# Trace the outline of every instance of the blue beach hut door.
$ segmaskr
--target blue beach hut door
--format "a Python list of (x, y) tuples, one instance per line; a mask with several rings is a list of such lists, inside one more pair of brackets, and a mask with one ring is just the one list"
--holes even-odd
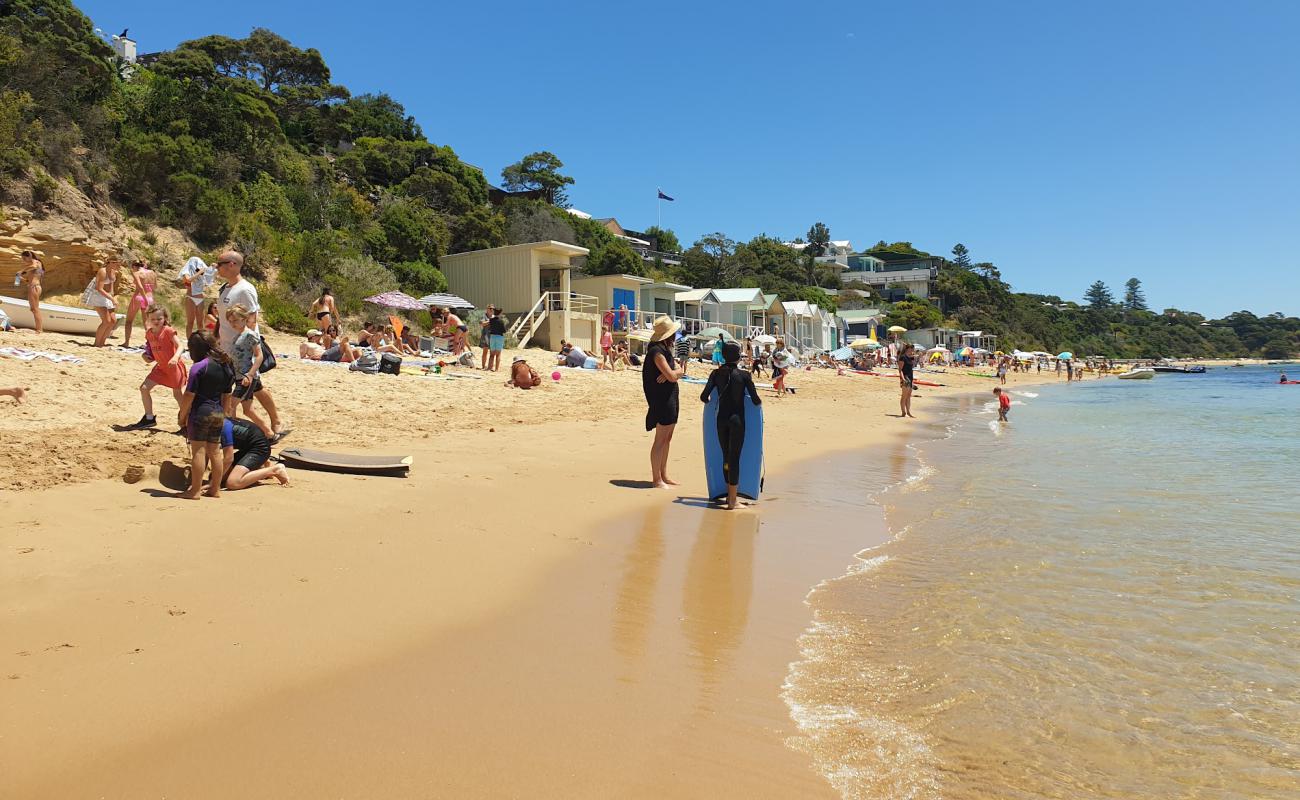
[[(623, 330), (627, 328), (627, 323), (635, 318), (637, 295), (636, 290), (619, 289), (615, 288), (613, 292), (613, 305), (615, 313), (615, 319), (614, 324), (615, 330)], [(624, 305), (627, 309), (627, 316), (621, 313)]]

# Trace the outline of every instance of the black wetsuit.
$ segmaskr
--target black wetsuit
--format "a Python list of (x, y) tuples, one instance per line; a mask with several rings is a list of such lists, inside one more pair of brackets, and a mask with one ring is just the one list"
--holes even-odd
[(725, 365), (713, 371), (701, 395), (701, 400), (707, 403), (715, 388), (719, 395), (716, 429), (723, 456), (724, 472), (728, 486), (737, 486), (740, 478), (740, 458), (746, 434), (745, 411), (746, 393), (756, 406), (762, 402), (750, 373), (731, 365)]

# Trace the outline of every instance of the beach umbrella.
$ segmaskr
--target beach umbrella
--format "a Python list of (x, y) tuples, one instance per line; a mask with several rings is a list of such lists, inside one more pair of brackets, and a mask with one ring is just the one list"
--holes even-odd
[(879, 349), (883, 347), (879, 342), (871, 339), (858, 339), (849, 344), (850, 349), (859, 351)]
[(776, 342), (776, 337), (769, 334), (761, 334), (754, 337), (753, 340), (756, 344), (763, 345), (774, 345)]
[(907, 328), (901, 326), (896, 325), (890, 326), (887, 330), (891, 333), (900, 333), (907, 332)]
[(925, 352), (929, 353), (944, 353), (949, 352), (948, 348), (942, 345), (934, 346)]
[(1070, 360), (1074, 358), (1073, 353), (1069, 351), (1065, 351), (1061, 353), (1055, 358), (1062, 360)]
[(838, 361), (848, 361), (852, 356), (852, 348), (847, 346), (834, 350), (829, 354), (832, 359)]
[(365, 302), (372, 303), (386, 308), (395, 309), (424, 311), (428, 309), (424, 303), (400, 291), (392, 291), (365, 298)]
[(430, 306), (456, 308), (476, 308), (473, 304), (463, 298), (456, 295), (444, 293), (433, 293), (420, 298), (419, 302), (425, 306)]
[(963, 346), (956, 351), (956, 355), (959, 357), (963, 357), (972, 353), (972, 349), (968, 346)]
[(720, 334), (726, 342), (734, 342), (736, 338), (720, 327), (713, 326), (703, 329), (691, 338), (706, 339), (717, 339)]
[(645, 342), (649, 342), (651, 337), (652, 331), (647, 329), (635, 329), (627, 333), (627, 339), (635, 341)]

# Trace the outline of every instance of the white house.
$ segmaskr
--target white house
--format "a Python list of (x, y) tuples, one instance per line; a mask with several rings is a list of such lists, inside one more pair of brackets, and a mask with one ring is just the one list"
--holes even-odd
[(714, 289), (713, 293), (719, 303), (717, 321), (725, 324), (737, 326), (742, 331), (747, 331), (750, 326), (750, 310), (751, 306), (763, 303), (763, 294), (761, 289), (756, 287), (749, 288)]
[[(853, 252), (850, 240), (831, 240), (825, 254), (814, 259), (817, 263), (838, 265), (842, 269), (847, 269), (849, 265), (848, 258)], [(784, 242), (786, 246), (802, 253), (807, 246), (806, 242)]]
[(719, 303), (712, 289), (692, 289), (687, 291), (677, 292), (674, 297), (674, 316), (682, 322), (687, 333), (694, 333), (717, 322)]

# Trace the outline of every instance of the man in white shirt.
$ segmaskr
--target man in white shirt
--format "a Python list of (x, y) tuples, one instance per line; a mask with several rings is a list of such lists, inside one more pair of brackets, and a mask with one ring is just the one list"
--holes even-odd
[[(249, 313), (247, 328), (257, 332), (260, 307), (256, 286), (242, 277), (243, 255), (233, 250), (222, 253), (215, 264), (218, 274), (225, 283), (220, 290), (218, 298), (218, 328), (220, 348), (224, 351), (231, 354), (237, 332), (226, 320), (226, 312), (231, 306), (242, 305)], [(273, 399), (263, 380), (263, 388), (254, 395), (268, 414), (274, 435), (273, 445), (287, 432), (281, 422)]]

